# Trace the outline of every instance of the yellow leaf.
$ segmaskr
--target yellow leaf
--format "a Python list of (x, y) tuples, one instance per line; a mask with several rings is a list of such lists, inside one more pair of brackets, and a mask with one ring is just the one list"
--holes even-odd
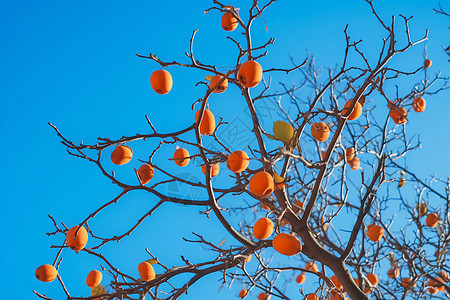
[(91, 288), (91, 296), (95, 296), (103, 294), (105, 292), (104, 288), (101, 284), (95, 287)]
[(218, 246), (222, 246), (224, 244), (225, 240), (224, 238), (218, 245)]
[(210, 81), (211, 81), (212, 77), (211, 75), (207, 75), (205, 78), (205, 80)]
[(400, 188), (403, 187), (406, 181), (406, 179), (402, 177), (402, 178), (399, 179), (398, 187)]
[(146, 262), (151, 263), (149, 264), (153, 265), (158, 263), (158, 260), (156, 259), (148, 259)]
[(284, 178), (280, 176), (275, 172), (274, 173), (274, 179), (276, 183), (280, 183), (284, 181)]

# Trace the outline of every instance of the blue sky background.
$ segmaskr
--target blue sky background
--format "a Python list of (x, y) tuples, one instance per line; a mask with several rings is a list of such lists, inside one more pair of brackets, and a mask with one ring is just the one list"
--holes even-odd
[[(57, 299), (63, 299), (64, 295), (57, 281), (45, 284), (35, 280), (34, 271), (38, 265), (53, 262), (57, 250), (48, 248), (52, 243), (61, 244), (62, 237), (47, 237), (45, 233), (53, 230), (48, 214), (70, 227), (77, 224), (101, 204), (113, 198), (120, 190), (109, 183), (93, 165), (68, 155), (47, 122), (53, 122), (65, 136), (77, 142), (95, 143), (96, 137), (118, 138), (123, 135), (150, 132), (144, 116), (148, 115), (158, 130), (169, 132), (189, 126), (193, 121), (192, 103), (203, 95), (205, 88), (193, 86), (208, 73), (177, 67), (168, 68), (174, 79), (174, 87), (168, 95), (159, 96), (151, 88), (149, 83), (150, 73), (159, 68), (156, 63), (134, 56), (151, 52), (163, 59), (185, 61), (192, 30), (199, 29), (194, 50), (198, 59), (209, 64), (218, 64), (220, 71), (235, 64), (236, 47), (225, 38), (228, 34), (220, 28), (220, 12), (202, 13), (212, 5), (210, 1), (76, 1), (2, 1), (0, 5), (0, 155), (3, 159), (0, 174), (0, 232), (4, 243), (0, 251), (0, 280), (15, 295), (8, 299), (36, 299), (31, 291), (35, 289)], [(364, 1), (290, 1), (278, 1), (254, 25), (254, 44), (266, 41), (270, 37), (276, 37), (276, 43), (269, 48), (269, 55), (260, 61), (264, 68), (290, 66), (290, 55), (299, 63), (305, 58), (308, 51), (315, 55), (316, 65), (333, 66), (341, 63), (345, 44), (343, 30), (348, 22), (351, 38), (364, 40), (362, 47), (370, 58), (375, 58), (384, 34)], [(217, 243), (224, 238), (230, 243), (234, 241), (220, 227), (214, 216), (209, 219), (198, 215), (198, 209), (166, 204), (136, 231), (133, 238), (126, 238), (119, 244), (109, 245), (101, 251), (123, 270), (137, 276), (137, 264), (148, 258), (144, 250), (147, 246), (168, 266), (179, 265), (183, 247), (191, 247), (189, 258), (194, 262), (211, 255), (199, 247), (185, 244), (180, 237), (192, 237), (191, 232), (200, 233)], [(449, 91), (427, 98), (427, 110), (419, 116), (412, 116), (407, 127), (408, 132), (420, 134), (423, 148), (408, 155), (409, 167), (423, 177), (436, 172), (439, 177), (447, 177), (450, 164), (448, 131)], [(402, 0), (398, 1), (374, 1), (380, 14), (387, 22), (392, 14), (412, 15), (411, 28), (413, 39), (421, 37), (429, 28), (428, 55), (433, 61), (429, 75), (442, 71), (447, 76), (450, 64), (441, 46), (450, 44), (450, 19), (433, 13), (432, 8), (437, 6), (437, 1)], [(93, 228), (104, 235), (120, 234), (157, 202), (145, 193), (133, 193), (91, 221)], [(65, 251), (61, 272), (67, 286), (74, 296), (88, 295), (90, 290), (85, 284), (86, 273), (99, 266), (99, 261), (85, 255)], [(217, 299), (235, 298), (241, 286), (237, 284), (217, 295), (220, 276), (213, 275), (198, 282), (184, 299), (201, 299), (208, 295)], [(214, 97), (211, 106), (225, 118), (232, 118), (243, 105), (236, 87)], [(392, 61), (392, 66), (413, 70), (423, 63), (424, 43)], [(105, 157), (106, 164), (120, 179), (133, 181), (132, 168), (140, 166), (136, 160), (120, 169), (107, 162), (110, 150)], [(131, 143), (136, 158), (145, 159), (156, 143), (150, 141), (145, 143)], [(183, 171), (164, 161), (164, 166), (177, 174), (185, 173), (200, 177), (202, 172), (192, 167)], [(241, 8), (241, 15), (245, 15), (248, 7), (236, 1), (228, 4)], [(400, 89), (406, 92), (412, 88), (408, 78)], [(269, 132), (274, 119), (262, 124)], [(239, 29), (230, 34), (239, 38)], [(222, 172), (223, 180), (230, 174)]]

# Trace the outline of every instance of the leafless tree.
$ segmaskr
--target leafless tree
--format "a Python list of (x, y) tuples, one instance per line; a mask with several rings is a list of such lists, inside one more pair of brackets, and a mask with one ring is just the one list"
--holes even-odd
[[(431, 76), (422, 63), (410, 71), (391, 66), (390, 60), (427, 40), (428, 31), (418, 40), (411, 39), (409, 25), (411, 18), (401, 15), (389, 19), (379, 14), (372, 0), (365, 1), (370, 13), (379, 22), (381, 46), (377, 60), (369, 59), (361, 48), (362, 40), (351, 40), (346, 26), (344, 33), (346, 45), (340, 66), (326, 69), (316, 67), (313, 55), (298, 60), (292, 57), (292, 66), (264, 70), (263, 80), (257, 89), (246, 88), (240, 82), (237, 73), (244, 60), (257, 60), (267, 55), (275, 39), (271, 38), (259, 46), (252, 42), (251, 26), (276, 0), (254, 1), (247, 13), (217, 1), (213, 0), (213, 5), (204, 13), (230, 13), (238, 20), (243, 40), (228, 37), (238, 50), (235, 65), (224, 72), (221, 66), (202, 63), (194, 55), (194, 41), (197, 30), (193, 30), (186, 61), (160, 59), (156, 54), (137, 55), (167, 69), (172, 66), (198, 69), (212, 75), (219, 75), (231, 85), (239, 88), (250, 113), (252, 142), (240, 149), (248, 152), (251, 160), (259, 162), (261, 167), (230, 175), (234, 183), (226, 188), (217, 187), (210, 177), (212, 164), (226, 162), (234, 146), (219, 134), (232, 124), (221, 118), (213, 134), (206, 139), (200, 132), (199, 121), (176, 132), (166, 133), (156, 130), (148, 117), (149, 133), (124, 136), (118, 139), (100, 138), (94, 143), (75, 143), (50, 123), (69, 154), (96, 165), (104, 176), (121, 189), (120, 193), (87, 216), (78, 224), (88, 230), (90, 243), (82, 251), (97, 257), (112, 280), (99, 293), (89, 297), (72, 296), (58, 274), (58, 278), (67, 299), (177, 299), (207, 274), (223, 273), (223, 285), (232, 285), (236, 280), (247, 286), (247, 292), (263, 293), (274, 298), (295, 299), (308, 296), (298, 284), (297, 294), (289, 294), (285, 287), (296, 283), (295, 278), (304, 272), (317, 287), (315, 293), (322, 299), (382, 299), (448, 299), (450, 288), (447, 277), (450, 245), (450, 179), (420, 178), (405, 160), (408, 152), (420, 147), (420, 138), (407, 132), (408, 124), (395, 124), (390, 116), (405, 109), (408, 116), (415, 113), (413, 105), (416, 98), (430, 96), (448, 89), (448, 79), (440, 74)], [(163, 271), (150, 281), (144, 281), (121, 271), (99, 252), (103, 246), (132, 235), (134, 230), (148, 217), (158, 212), (158, 208), (172, 202), (201, 208), (203, 214), (217, 218), (234, 240), (233, 246), (228, 248), (213, 243), (197, 232), (194, 239), (184, 238), (188, 243), (200, 243), (217, 255), (213, 260), (193, 262), (183, 257), (180, 266), (167, 267), (163, 257), (155, 257), (147, 250), (152, 263), (159, 265)], [(137, 174), (135, 182), (122, 182), (102, 164), (102, 157), (116, 146), (151, 139), (159, 142), (143, 163), (150, 164), (157, 173), (164, 174), (165, 180), (144, 185)], [(136, 191), (145, 191), (160, 200), (125, 232), (106, 238), (98, 235), (88, 226), (94, 217), (126, 195)], [(166, 163), (155, 158), (175, 150), (175, 145), (182, 143), (196, 151), (189, 157), (206, 165), (205, 177), (200, 182), (180, 177), (166, 171)], [(293, 136), (285, 142), (279, 141), (268, 128), (263, 128), (256, 105), (268, 102), (275, 107), (281, 118), (295, 129)], [(272, 237), (283, 232), (299, 237), (303, 246), (300, 254), (281, 262), (273, 259)], [(275, 177), (275, 190), (266, 197), (258, 197), (248, 187), (251, 177), (262, 170)], [(193, 187), (206, 190), (208, 197), (204, 199), (185, 199), (168, 195), (163, 187), (175, 182), (186, 188)], [(264, 240), (255, 239), (252, 232), (255, 217), (262, 212), (275, 223), (275, 232), (271, 238)], [(61, 237), (61, 244), (50, 246), (60, 249), (52, 265), (63, 269), (62, 252), (71, 251), (64, 240), (69, 228), (51, 217), (56, 231), (47, 234)], [(319, 143), (310, 133), (314, 122), (325, 122), (331, 130), (330, 139)], [(205, 87), (204, 95), (193, 104), (203, 116), (213, 94), (208, 82), (200, 81)], [(372, 223), (382, 227), (384, 234), (381, 240), (374, 242), (367, 238), (367, 228)], [(402, 94), (395, 87), (397, 82), (407, 77), (418, 79), (408, 93)], [(295, 83), (274, 85), (270, 79), (273, 74), (295, 76)], [(225, 206), (223, 200), (242, 193), (247, 199), (246, 205)], [(440, 217), (436, 227), (427, 227), (424, 216), (434, 212)], [(183, 274), (191, 274), (190, 278), (181, 286), (172, 283), (173, 279)], [(349, 120), (351, 113), (358, 106), (363, 106), (363, 114), (356, 120)], [(256, 267), (249, 268), (245, 262), (251, 254), (258, 263)], [(354, 148), (359, 165), (345, 153), (348, 148)], [(400, 277), (388, 278), (388, 268), (399, 271)], [(377, 274), (380, 282), (375, 284), (368, 280), (368, 274)], [(40, 292), (34, 291), (42, 299), (54, 299)], [(349, 64), (350, 59), (359, 58), (360, 63)], [(195, 133), (195, 140), (185, 138), (190, 133)], [(318, 265), (318, 269), (310, 268), (312, 261)], [(239, 218), (244, 215), (254, 216), (249, 218)], [(338, 281), (330, 280), (334, 274)]]

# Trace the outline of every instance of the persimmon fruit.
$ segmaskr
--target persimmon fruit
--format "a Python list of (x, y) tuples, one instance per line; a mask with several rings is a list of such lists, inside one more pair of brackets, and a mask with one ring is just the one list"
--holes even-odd
[[(200, 133), (203, 135), (210, 135), (214, 132), (215, 128), (215, 120), (214, 116), (210, 110), (206, 109), (205, 108), (203, 116), (200, 122), (199, 129)], [(196, 122), (197, 122), (200, 115), (200, 110), (196, 112), (195, 117)]]
[(127, 146), (123, 145), (118, 145), (120, 146), (116, 146), (116, 147), (111, 154), (111, 160), (114, 164), (118, 165), (122, 165), (127, 163), (132, 159), (133, 153), (131, 148)]
[(305, 282), (306, 278), (305, 274), (303, 273), (301, 273), (298, 277), (297, 275), (296, 282), (299, 284), (303, 284)]
[(346, 156), (346, 158), (347, 162), (352, 161), (355, 157), (355, 150), (352, 146), (352, 148), (348, 148), (345, 150)]
[(273, 131), (276, 138), (281, 141), (286, 142), (287, 142), (292, 139), (292, 138), (294, 134), (294, 129), (291, 124), (288, 123), (283, 121), (276, 121), (273, 125)]
[(317, 264), (311, 261), (312, 262), (308, 262), (305, 266), (305, 269), (318, 273), (316, 272), (319, 272), (319, 269)]
[(352, 170), (358, 170), (360, 166), (360, 159), (358, 157), (354, 157), (352, 160), (347, 162), (350, 166)]
[(247, 296), (248, 292), (248, 290), (246, 289), (242, 289), (239, 293), (239, 297), (241, 298), (245, 298)]
[(266, 294), (267, 293), (263, 292), (258, 295), (258, 300), (269, 300), (271, 296)]
[(319, 298), (316, 293), (311, 293), (313, 294), (309, 294), (306, 299), (307, 300), (319, 300)]
[(337, 278), (336, 275), (332, 275), (334, 276), (331, 276), (330, 280), (331, 280), (337, 289), (341, 289), (342, 288), (342, 284), (340, 282)]
[(400, 270), (397, 268), (392, 268), (388, 270), (388, 277), (392, 279), (396, 278), (400, 276)]
[(169, 93), (172, 88), (173, 82), (171, 74), (168, 71), (164, 70), (157, 70), (152, 73), (150, 78), (150, 82), (153, 89), (156, 93), (161, 94), (165, 94)]
[(413, 105), (412, 105), (414, 110), (419, 113), (424, 111), (426, 107), (426, 103), (425, 99), (421, 97), (418, 97), (413, 100)]
[(280, 233), (273, 239), (272, 244), (274, 249), (281, 254), (288, 256), (292, 256), (297, 254), (301, 252), (302, 248), (302, 245), (299, 239), (295, 236), (291, 234), (285, 233)]
[(39, 266), (35, 271), (35, 277), (39, 280), (43, 282), (50, 282), (54, 280), (57, 276), (58, 273), (56, 269), (53, 265), (47, 264), (46, 264)]
[(147, 164), (145, 164), (138, 168), (138, 170), (137, 173), (142, 184), (146, 184), (150, 182), (154, 175), (154, 169), (151, 165)]
[(81, 250), (86, 246), (88, 239), (88, 235), (87, 231), (83, 226), (79, 227), (80, 226), (73, 226), (68, 232), (66, 236), (66, 242), (69, 247), (73, 250), (77, 252)]
[(384, 229), (380, 226), (376, 224), (369, 224), (371, 225), (367, 226), (367, 235), (371, 241), (376, 242), (380, 240), (383, 236), (384, 232)]
[(221, 93), (225, 91), (228, 85), (228, 80), (225, 78), (222, 82), (223, 77), (220, 75), (217, 75), (213, 76), (210, 82), (210, 88), (212, 91), (212, 93)]
[(183, 167), (189, 164), (190, 160), (189, 156), (190, 156), (189, 152), (185, 149), (184, 148), (180, 148), (176, 150), (174, 154), (173, 159), (177, 165)]
[(142, 280), (147, 282), (152, 280), (156, 277), (155, 272), (153, 267), (152, 264), (151, 264), (146, 261), (142, 262), (138, 265), (138, 271), (140, 276)]
[(426, 69), (430, 67), (431, 67), (432, 63), (432, 60), (428, 59), (425, 59), (424, 64), (424, 69)]
[(272, 193), (275, 187), (274, 185), (274, 181), (272, 175), (264, 171), (262, 171), (255, 174), (250, 178), (249, 187), (250, 191), (256, 195), (260, 197), (266, 197)]
[(431, 213), (427, 215), (426, 221), (426, 225), (431, 228), (436, 227), (439, 221), (439, 216), (435, 213)]
[(92, 288), (97, 286), (101, 283), (102, 279), (102, 274), (100, 271), (96, 270), (92, 270), (87, 276), (86, 281), (87, 286)]
[(237, 19), (237, 18), (234, 17), (233, 14), (226, 12), (228, 13), (224, 13), (221, 20), (221, 25), (224, 30), (228, 31), (232, 31), (236, 29), (239, 23)]
[(261, 66), (258, 62), (250, 60), (245, 62), (240, 66), (238, 73), (238, 79), (241, 84), (245, 87), (250, 88), (257, 86), (262, 79), (262, 77), (263, 71)]
[(272, 221), (268, 218), (260, 218), (255, 224), (253, 228), (253, 235), (258, 239), (262, 240), (266, 239), (272, 235), (274, 229), (274, 225)]
[[(362, 112), (362, 105), (358, 102), (357, 102), (354, 108), (347, 118), (349, 120), (355, 120), (359, 118)], [(353, 100), (348, 100), (350, 101), (347, 101), (343, 108), (342, 113), (344, 115), (348, 114), (349, 108)]]
[[(220, 166), (219, 163), (215, 163), (210, 166), (211, 171), (211, 177), (214, 177), (218, 175), (220, 170)], [(206, 169), (207, 171), (206, 165), (202, 165), (201, 167), (202, 173), (206, 175)]]
[(320, 142), (324, 142), (325, 141), (329, 138), (330, 132), (328, 125), (323, 122), (318, 122), (320, 123), (313, 123), (311, 127), (311, 131), (313, 138)]
[(227, 168), (233, 172), (235, 173), (239, 173), (243, 171), (248, 168), (249, 162), (249, 158), (246, 152), (245, 152), (241, 150), (238, 150), (233, 152), (228, 156), (227, 163)]
[(389, 115), (396, 124), (402, 124), (406, 123), (407, 119), (406, 117), (407, 115), (406, 110), (402, 107), (393, 107), (390, 111)]

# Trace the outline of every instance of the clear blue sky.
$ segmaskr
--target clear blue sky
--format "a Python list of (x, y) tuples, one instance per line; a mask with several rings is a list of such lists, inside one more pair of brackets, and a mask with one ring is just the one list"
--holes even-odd
[[(53, 262), (56, 251), (48, 247), (53, 243), (59, 244), (62, 238), (48, 238), (45, 233), (53, 230), (48, 214), (70, 226), (76, 225), (98, 206), (114, 197), (119, 190), (111, 185), (94, 166), (68, 155), (47, 122), (52, 122), (68, 137), (77, 142), (93, 143), (98, 136), (115, 138), (150, 131), (143, 115), (148, 114), (156, 128), (166, 132), (182, 129), (193, 122), (190, 105), (203, 94), (203, 89), (193, 85), (209, 74), (175, 67), (169, 69), (174, 78), (174, 88), (168, 95), (159, 96), (150, 88), (149, 79), (151, 72), (159, 68), (156, 63), (135, 57), (135, 53), (146, 54), (151, 52), (166, 60), (187, 60), (183, 53), (188, 50), (191, 31), (199, 28), (194, 49), (199, 60), (225, 68), (233, 64), (236, 49), (220, 26), (220, 15), (216, 10), (204, 15), (204, 10), (211, 6), (211, 1), (8, 1), (0, 0), (0, 155), (2, 162), (0, 177), (0, 231), (3, 242), (0, 252), (0, 280), (7, 289), (6, 299), (34, 299), (33, 289), (62, 300), (64, 295), (57, 281), (45, 285), (34, 278), (34, 270), (39, 265)], [(261, 19), (255, 23), (254, 35), (256, 42), (266, 41), (269, 37), (276, 37), (276, 41), (262, 61), (263, 67), (290, 66), (290, 55), (300, 62), (306, 57), (307, 51), (315, 55), (317, 65), (332, 66), (341, 63), (344, 46), (343, 28), (348, 22), (351, 38), (364, 40), (363, 49), (375, 56), (382, 34), (367, 4), (362, 0), (340, 1), (315, 1), (281, 0), (273, 5), (264, 16), (268, 33)], [(201, 233), (216, 243), (224, 239), (233, 244), (232, 238), (221, 229), (213, 215), (209, 221), (197, 214), (197, 210), (168, 204), (143, 224), (133, 237), (102, 250), (124, 271), (137, 275), (136, 265), (147, 258), (144, 248), (148, 247), (167, 265), (178, 265), (182, 247), (189, 247), (180, 237), (192, 237), (191, 232)], [(448, 175), (450, 163), (448, 130), (449, 92), (427, 98), (427, 110), (408, 125), (408, 131), (421, 135), (423, 148), (408, 156), (411, 168), (423, 177), (435, 172), (441, 177)], [(433, 61), (430, 74), (443, 70), (448, 77), (450, 67), (441, 46), (450, 44), (450, 19), (433, 13), (432, 8), (437, 6), (437, 1), (380, 1), (374, 1), (385, 21), (393, 14), (414, 15), (411, 25), (414, 39), (422, 36), (426, 28), (430, 29), (428, 52)], [(106, 235), (119, 234), (150, 208), (155, 199), (135, 192), (94, 220), (95, 228)], [(66, 250), (61, 272), (74, 296), (89, 295), (89, 289), (84, 283), (86, 274), (101, 263), (83, 254), (77, 255)], [(238, 283), (230, 290), (225, 289), (217, 296), (220, 277), (214, 275), (197, 283), (183, 299), (204, 299), (205, 295), (218, 299), (233, 299), (241, 287)], [(422, 64), (423, 44), (412, 50), (409, 55), (394, 61), (393, 65), (413, 70)], [(226, 94), (215, 96), (214, 108), (225, 116), (233, 116), (228, 97), (240, 97), (236, 89)], [(136, 158), (144, 159), (154, 144), (150, 142), (143, 146), (136, 146)], [(206, 252), (198, 247), (188, 252), (192, 261), (203, 259)], [(119, 177), (125, 180), (133, 177), (128, 170), (140, 164), (135, 160)], [(232, 4), (245, 15), (246, 7), (235, 0)], [(410, 82), (406, 80), (403, 91), (410, 89)], [(238, 30), (231, 35), (239, 36)]]

